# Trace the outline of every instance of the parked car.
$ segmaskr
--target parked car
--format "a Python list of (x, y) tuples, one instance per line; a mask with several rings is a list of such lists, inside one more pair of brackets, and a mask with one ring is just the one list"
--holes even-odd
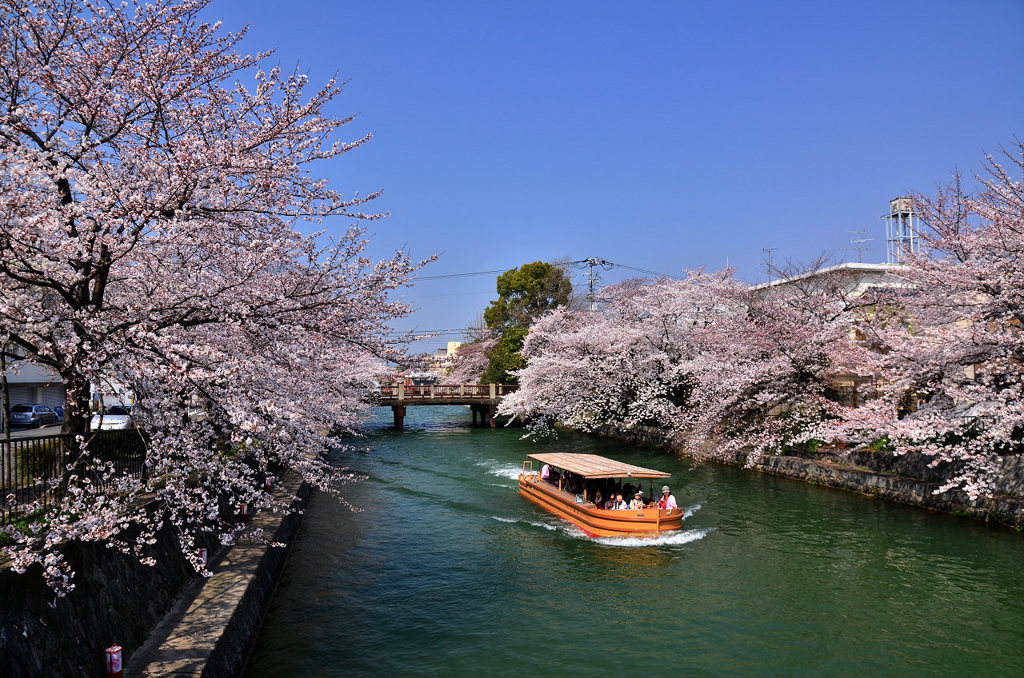
[(94, 415), (91, 419), (90, 426), (91, 430), (127, 430), (133, 428), (134, 424), (132, 417), (132, 410), (131, 406), (125, 405), (112, 405), (105, 408), (102, 414)]
[(36, 427), (41, 428), (47, 425), (54, 425), (58, 423), (58, 418), (56, 413), (49, 407), (41, 404), (18, 404), (11, 407), (11, 426), (19, 426)]

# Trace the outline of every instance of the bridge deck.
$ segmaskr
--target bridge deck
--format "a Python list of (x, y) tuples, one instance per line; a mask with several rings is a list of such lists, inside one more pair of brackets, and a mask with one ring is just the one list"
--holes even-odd
[(379, 402), (381, 406), (448, 405), (498, 404), (503, 396), (518, 389), (518, 385), (490, 384), (470, 384), (468, 385), (390, 386), (381, 387)]
[(482, 424), (485, 419), (494, 427), (497, 407), (502, 397), (516, 390), (519, 386), (498, 384), (478, 384), (407, 386), (403, 384), (381, 386), (378, 405), (391, 407), (394, 415), (395, 429), (402, 430), (407, 406), (424, 405), (469, 405), (473, 412), (474, 424), (479, 413)]

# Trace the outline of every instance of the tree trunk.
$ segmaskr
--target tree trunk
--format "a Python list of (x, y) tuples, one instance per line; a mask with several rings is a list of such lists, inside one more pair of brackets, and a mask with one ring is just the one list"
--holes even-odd
[(90, 382), (75, 371), (61, 372), (66, 387), (65, 414), (61, 432), (65, 435), (63, 449), (66, 468), (62, 481), (62, 488), (66, 488), (72, 474), (81, 477), (85, 469), (81, 453), (82, 446), (79, 440), (80, 436), (84, 438), (89, 432), (91, 414), (90, 405)]

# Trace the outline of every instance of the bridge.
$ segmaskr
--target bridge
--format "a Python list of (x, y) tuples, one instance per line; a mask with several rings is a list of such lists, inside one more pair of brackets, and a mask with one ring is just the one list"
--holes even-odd
[(494, 428), (497, 407), (502, 398), (518, 389), (518, 385), (494, 384), (422, 385), (407, 386), (403, 382), (395, 385), (382, 386), (380, 392), (379, 405), (391, 407), (394, 415), (394, 425), (397, 430), (403, 430), (406, 407), (420, 405), (470, 405), (474, 425), (479, 414), (481, 424), (488, 420), (490, 426)]

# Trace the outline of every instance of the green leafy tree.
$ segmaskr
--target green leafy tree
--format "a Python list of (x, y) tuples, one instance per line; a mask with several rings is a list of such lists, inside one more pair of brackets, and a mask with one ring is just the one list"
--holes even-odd
[(518, 383), (518, 378), (509, 373), (525, 366), (525, 359), (520, 353), (531, 322), (548, 311), (567, 304), (571, 295), (572, 285), (565, 271), (557, 265), (538, 261), (505, 272), (497, 278), (496, 286), (498, 297), (484, 310), (484, 319), (488, 328), (500, 337), (489, 355), (489, 363), (481, 378), (483, 383)]

